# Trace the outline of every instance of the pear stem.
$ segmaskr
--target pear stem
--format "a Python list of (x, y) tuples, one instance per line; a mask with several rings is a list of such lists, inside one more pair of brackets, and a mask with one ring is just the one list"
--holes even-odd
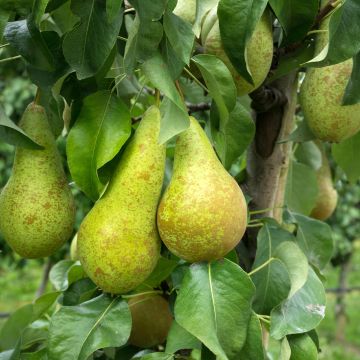
[(34, 102), (36, 105), (39, 105), (40, 102), (41, 92), (40, 88), (38, 86), (35, 97)]
[(274, 260), (275, 258), (272, 257), (270, 258), (265, 262), (261, 265), (250, 272), (249, 271), (248, 275), (251, 276), (265, 267), (270, 264), (270, 262)]

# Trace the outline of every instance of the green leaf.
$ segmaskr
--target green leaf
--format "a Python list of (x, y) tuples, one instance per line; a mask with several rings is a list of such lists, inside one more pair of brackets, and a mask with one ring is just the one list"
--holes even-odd
[(286, 267), (279, 259), (273, 259), (266, 267), (254, 273), (251, 277), (256, 287), (256, 294), (254, 300), (253, 307), (255, 311), (261, 314), (270, 314), (271, 310), (285, 299), (287, 298), (291, 288), (291, 279)]
[(1, 10), (0, 13), (0, 43), (2, 43), (3, 35), (5, 28), (10, 16), (10, 11)]
[(147, 78), (149, 79), (153, 86), (159, 89), (165, 96), (160, 107), (161, 113), (161, 124), (159, 138), (159, 142), (163, 144), (174, 136), (186, 129), (189, 125), (189, 119), (185, 105), (180, 96), (174, 84), (168, 68), (164, 61), (158, 52), (155, 56), (148, 60), (142, 65), (142, 69)]
[(120, 11), (109, 21), (106, 10), (106, 4), (104, 1), (94, 0), (89, 1), (71, 0), (71, 11), (80, 17), (80, 22), (70, 32), (65, 35), (63, 43), (63, 52), (66, 59), (71, 66), (76, 72), (79, 79), (84, 79), (96, 74), (106, 61), (112, 50), (116, 42), (121, 25), (123, 16), (122, 11)]
[(62, 260), (54, 265), (51, 270), (49, 275), (49, 279), (52, 284), (56, 290), (61, 291), (65, 291), (69, 286), (69, 285), (85, 276), (85, 274), (79, 262), (75, 262), (71, 260)]
[(124, 345), (127, 341), (129, 337), (131, 329), (131, 315), (127, 303), (119, 297), (112, 298), (107, 295), (103, 294), (98, 297), (76, 306), (62, 307), (52, 318), (49, 332), (48, 347), (48, 360), (85, 360), (97, 349), (109, 347), (118, 347)]
[(200, 39), (201, 28), (204, 18), (208, 13), (210, 10), (217, 6), (219, 0), (202, 0), (200, 1), (196, 1), (196, 7), (197, 5), (196, 12), (196, 16), (195, 21), (193, 25), (193, 31), (196, 37)]
[(153, 352), (155, 353), (148, 354), (144, 356), (141, 356), (140, 360), (171, 360), (175, 359), (174, 355), (173, 354), (169, 354), (162, 352)]
[(77, 305), (83, 302), (90, 300), (93, 296), (97, 290), (97, 286), (88, 278), (82, 278), (70, 284), (67, 290), (63, 292), (62, 304), (66, 306), (70, 306)]
[(301, 163), (294, 161), (290, 161), (289, 170), (287, 179), (285, 195), (285, 202), (291, 210), (302, 213), (306, 215), (310, 214), (311, 210), (314, 208), (318, 193), (318, 189), (316, 173), (313, 169)]
[(282, 143), (286, 142), (291, 141), (299, 143), (305, 142), (316, 139), (315, 135), (312, 133), (305, 120), (304, 120), (299, 123), (297, 127), (297, 128), (293, 131), (287, 139), (282, 140), (278, 141), (278, 143)]
[(170, 43), (168, 38), (164, 37), (161, 43), (161, 54), (168, 68), (170, 74), (173, 80), (174, 80), (178, 79), (182, 72), (185, 65), (185, 64), (179, 57)]
[(360, 177), (360, 163), (358, 160), (358, 156), (360, 145), (360, 132), (350, 138), (345, 140), (338, 144), (332, 144), (332, 154), (336, 162), (344, 171), (349, 181), (354, 184)]
[(44, 14), (49, 1), (50, 0), (34, 0), (33, 3), (32, 11), (30, 15), (31, 22), (32, 20), (38, 29), (42, 18)]
[(201, 349), (201, 342), (195, 337), (187, 331), (182, 327), (174, 320), (172, 323), (167, 339), (165, 352), (170, 353), (174, 353), (180, 350), (185, 349)]
[(309, 271), (307, 280), (303, 287), (299, 290), (290, 298), (283, 302), (271, 311), (271, 320), (270, 335), (274, 338), (279, 340), (285, 336), (291, 334), (296, 334), (306, 332), (316, 327), (325, 315), (325, 311), (326, 297), (323, 285), (312, 268), (309, 268)]
[(331, 16), (329, 26), (329, 39), (328, 52), (324, 52), (325, 58), (323, 56), (317, 57), (312, 61), (307, 64), (310, 66), (322, 67), (339, 63), (355, 56), (360, 50), (360, 39), (358, 35), (360, 32), (360, 3), (356, 0), (346, 0)]
[(103, 188), (98, 175), (98, 170), (115, 157), (131, 134), (131, 120), (128, 108), (121, 99), (115, 96), (112, 92), (104, 90), (90, 95), (83, 100), (83, 105), (75, 124), (70, 131), (67, 142), (67, 152), (69, 168), (73, 179), (86, 195), (92, 199), (97, 200)]
[(31, 139), (23, 130), (10, 120), (3, 109), (3, 108), (0, 104), (0, 139), (5, 142), (12, 145), (24, 148), (33, 149), (42, 149), (43, 147)]
[(285, 39), (284, 43), (287, 44), (293, 43), (302, 40), (313, 26), (319, 7), (319, 0), (314, 0), (300, 1), (294, 0), (270, 0), (269, 2), (285, 33)]
[(246, 340), (247, 327), (251, 314), (251, 303), (255, 289), (248, 275), (237, 265), (226, 259), (211, 262), (211, 264), (201, 263), (192, 264), (184, 277), (175, 305), (175, 318), (179, 325), (196, 337), (220, 359), (236, 359), (236, 355), (243, 346)]
[(248, 326), (246, 341), (238, 356), (239, 359), (254, 360), (264, 360), (264, 352), (262, 340), (262, 331), (261, 324), (255, 312), (253, 312), (250, 319)]
[(318, 146), (312, 141), (307, 141), (309, 142), (304, 142), (299, 144), (296, 150), (295, 154), (296, 158), (299, 162), (304, 164), (310, 167), (315, 170), (317, 170), (321, 167), (322, 163), (322, 157), (321, 152)]
[(230, 72), (224, 63), (214, 55), (200, 54), (193, 57), (192, 59), (200, 70), (208, 88), (211, 96), (215, 102), (219, 111), (220, 119), (227, 119), (229, 115), (229, 112), (233, 110), (236, 104), (236, 87)]
[(330, 226), (324, 222), (307, 217), (300, 214), (293, 214), (297, 224), (297, 229), (296, 240), (298, 244), (307, 257), (310, 263), (316, 266), (320, 269), (323, 269), (330, 259), (333, 253), (333, 243), (332, 232)]
[(246, 60), (246, 46), (254, 31), (256, 26), (262, 15), (267, 4), (267, 0), (259, 0), (255, 1), (251, 0), (240, 1), (236, 0), (220, 0), (217, 11), (219, 20), (219, 24), (222, 42), (225, 51), (234, 67), (245, 80), (252, 84), (253, 82), (251, 74), (249, 72)]
[(318, 353), (317, 348), (315, 344), (309, 335), (305, 333), (306, 334), (292, 335), (288, 336), (288, 340), (291, 350), (291, 355), (290, 360), (304, 360), (302, 359), (311, 360), (318, 360)]
[(110, 23), (114, 21), (119, 13), (121, 12), (121, 8), (123, 1), (124, 0), (107, 0), (106, 3), (106, 10), (108, 18), (108, 20)]
[(353, 58), (353, 66), (352, 73), (346, 88), (343, 100), (343, 105), (354, 105), (360, 102), (360, 50)]
[(167, 37), (175, 52), (179, 57), (185, 64), (189, 64), (190, 59), (193, 48), (194, 40), (194, 34), (192, 30), (191, 24), (170, 12), (171, 11), (167, 11), (164, 15), (163, 22), (164, 30)]

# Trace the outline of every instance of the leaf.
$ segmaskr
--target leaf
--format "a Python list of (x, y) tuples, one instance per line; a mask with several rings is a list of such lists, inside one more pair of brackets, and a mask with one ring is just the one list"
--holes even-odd
[(251, 303), (255, 289), (248, 275), (237, 265), (226, 259), (210, 263), (202, 263), (192, 264), (184, 277), (175, 305), (175, 319), (183, 328), (196, 337), (215, 354), (221, 359), (233, 359), (246, 341), (247, 327), (251, 314)]
[(4, 110), (0, 104), (0, 139), (5, 142), (12, 145), (24, 148), (31, 149), (42, 149), (43, 147), (34, 141), (19, 127), (9, 119)]
[(289, 274), (291, 282), (291, 290), (288, 297), (290, 297), (304, 285), (306, 281), (308, 273), (308, 268), (309, 268), (306, 256), (304, 254), (300, 249), (298, 245), (290, 241), (286, 241), (277, 246), (273, 254), (274, 257), (280, 260), (285, 266)]
[(39, 28), (41, 20), (44, 14), (49, 1), (50, 0), (34, 0), (33, 3), (32, 11), (30, 15), (30, 21), (33, 21), (37, 27), (38, 28)]
[(332, 232), (330, 226), (324, 222), (307, 217), (300, 214), (293, 214), (297, 224), (296, 241), (307, 257), (310, 263), (316, 266), (320, 269), (324, 268), (331, 258), (333, 251), (333, 243)]
[(291, 281), (290, 276), (284, 264), (279, 259), (273, 259), (266, 267), (254, 273), (251, 277), (256, 288), (256, 292), (253, 305), (254, 310), (258, 313), (266, 315), (266, 314), (270, 314), (271, 310), (282, 301), (287, 298), (291, 288)]
[(112, 298), (107, 295), (103, 294), (91, 300), (76, 306), (62, 307), (58, 312), (53, 315), (49, 331), (48, 348), (48, 360), (85, 360), (97, 349), (109, 347), (118, 347), (124, 345), (129, 337), (131, 329), (131, 315), (127, 303), (119, 297)]
[(310, 66), (322, 67), (339, 63), (355, 56), (360, 50), (360, 39), (358, 35), (360, 31), (360, 3), (356, 0), (346, 0), (331, 16), (329, 26), (329, 42), (327, 52), (325, 51), (310, 62), (306, 63)]
[(237, 101), (234, 109), (230, 113), (227, 121), (220, 121), (220, 130), (215, 132), (215, 148), (225, 168), (230, 169), (235, 160), (241, 156), (250, 144), (255, 134), (255, 125), (250, 113), (245, 108), (239, 101)]
[(121, 12), (121, 8), (123, 1), (124, 0), (107, 0), (106, 3), (106, 10), (108, 18), (109, 23), (113, 22), (117, 15)]
[(71, 260), (62, 260), (54, 265), (51, 270), (49, 275), (49, 279), (52, 284), (56, 290), (60, 291), (64, 291), (68, 288), (70, 284), (84, 277), (85, 274), (79, 262), (75, 262)]
[(231, 62), (240, 75), (247, 81), (253, 85), (252, 77), (249, 71), (246, 59), (246, 46), (254, 30), (264, 11), (267, 4), (267, 0), (259, 0), (255, 1), (251, 0), (240, 1), (236, 0), (220, 0), (217, 13), (218, 13), (219, 23), (222, 43), (225, 51)]
[(350, 138), (345, 140), (338, 144), (332, 144), (332, 154), (336, 162), (344, 171), (349, 181), (354, 184), (360, 177), (360, 164), (358, 160), (358, 153), (360, 146), (360, 130), (358, 133)]
[(353, 61), (353, 66), (352, 73), (346, 88), (343, 100), (343, 105), (354, 105), (360, 102), (360, 51), (354, 56)]
[(71, 11), (80, 18), (80, 22), (70, 32), (65, 35), (63, 43), (63, 52), (66, 59), (71, 66), (76, 72), (79, 79), (87, 78), (96, 74), (106, 61), (112, 50), (116, 42), (121, 25), (123, 16), (121, 10), (109, 21), (106, 10), (106, 4), (104, 1), (94, 0), (89, 1), (71, 0)]
[(162, 352), (153, 352), (155, 353), (148, 354), (139, 358), (142, 360), (171, 360), (175, 359), (175, 358), (173, 354), (169, 354)]
[(145, 280), (143, 285), (144, 285), (152, 289), (159, 286), (160, 285), (162, 281), (166, 280), (171, 274), (178, 264), (178, 261), (165, 258), (165, 257), (161, 256), (159, 259), (155, 268), (146, 280)]
[(219, 111), (220, 119), (227, 119), (229, 115), (229, 112), (233, 110), (236, 104), (236, 87), (230, 72), (224, 63), (214, 55), (200, 54), (193, 57), (192, 59), (200, 70), (208, 88), (211, 96), (215, 102)]
[(312, 133), (305, 120), (304, 120), (299, 123), (297, 127), (294, 131), (293, 131), (287, 139), (281, 140), (277, 142), (280, 143), (284, 143), (290, 141), (300, 143), (309, 141), (314, 140), (316, 139), (315, 135)]
[(193, 31), (196, 37), (200, 39), (201, 28), (204, 18), (211, 9), (217, 6), (219, 0), (202, 0), (200, 1), (196, 1), (196, 7), (197, 5), (196, 12), (196, 17), (195, 21), (193, 25)]
[(3, 35), (5, 28), (10, 16), (10, 11), (2, 10), (1, 8), (0, 15), (0, 43), (2, 43)]
[(184, 104), (174, 84), (167, 66), (159, 53), (158, 52), (155, 56), (148, 60), (142, 65), (142, 69), (147, 78), (149, 79), (153, 86), (159, 89), (164, 95), (166, 97), (163, 101), (160, 108), (161, 112), (161, 124), (159, 138), (159, 143), (163, 144), (171, 138), (189, 127), (189, 118)]
[(91, 299), (97, 290), (97, 286), (88, 278), (82, 278), (69, 285), (68, 289), (63, 292), (62, 304), (66, 306), (70, 306), (77, 305), (81, 303)]
[(170, 43), (168, 38), (164, 37), (161, 44), (161, 54), (163, 58), (163, 59), (167, 66), (170, 74), (173, 80), (174, 80), (178, 79), (182, 72), (185, 65), (185, 63), (179, 58), (174, 49)]
[(99, 169), (115, 157), (131, 134), (131, 120), (128, 108), (122, 100), (109, 91), (103, 90), (90, 95), (83, 100), (83, 105), (75, 124), (70, 131), (67, 142), (67, 152), (69, 168), (73, 179), (85, 194), (95, 201), (103, 189), (103, 185), (100, 181), (98, 174)]
[(304, 359), (309, 360), (318, 360), (318, 353), (317, 348), (315, 344), (309, 335), (305, 333), (306, 334), (292, 335), (288, 336), (288, 340), (291, 350), (291, 355), (290, 360), (300, 360)]
[(301, 163), (294, 161), (290, 162), (285, 194), (285, 202), (291, 210), (302, 213), (306, 215), (310, 214), (311, 210), (314, 208), (318, 193), (318, 185), (315, 171), (311, 168)]
[(323, 285), (312, 268), (309, 268), (309, 271), (307, 280), (303, 287), (299, 290), (290, 298), (283, 302), (271, 311), (271, 320), (270, 335), (274, 338), (279, 340), (285, 336), (291, 334), (296, 334), (306, 332), (316, 327), (325, 315), (325, 311), (326, 297)]
[(194, 34), (192, 30), (191, 24), (170, 12), (171, 11), (166, 11), (164, 15), (163, 22), (164, 30), (167, 37), (175, 52), (179, 57), (185, 64), (189, 64), (190, 59), (193, 48), (194, 40)]
[(239, 359), (254, 360), (264, 360), (264, 352), (262, 340), (262, 331), (261, 324), (255, 312), (253, 312), (250, 319), (248, 327), (246, 341), (238, 356)]
[(313, 25), (318, 11), (319, 4), (318, 0), (296, 1), (298, 0), (270, 0), (269, 2), (271, 7), (275, 13), (286, 35), (284, 43), (287, 44), (293, 43), (301, 40), (305, 37)]
[(169, 331), (167, 338), (165, 351), (168, 353), (174, 353), (180, 350), (185, 349), (201, 349), (201, 342), (195, 337), (187, 331), (182, 327), (174, 320)]
[(321, 152), (318, 146), (312, 141), (310, 141), (306, 142), (300, 143), (296, 150), (295, 154), (296, 158), (299, 162), (304, 164), (310, 167), (315, 170), (317, 170), (321, 167), (322, 163), (322, 157)]

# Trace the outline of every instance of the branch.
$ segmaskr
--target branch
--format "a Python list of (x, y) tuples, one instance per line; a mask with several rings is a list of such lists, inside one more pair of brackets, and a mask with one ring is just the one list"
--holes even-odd
[(211, 104), (209, 103), (204, 103), (206, 102), (195, 104), (187, 102), (184, 104), (186, 104), (189, 114), (197, 112), (202, 111), (210, 110), (211, 106)]
[(341, 288), (330, 288), (326, 289), (326, 292), (329, 293), (341, 294), (346, 293), (350, 293), (354, 291), (360, 291), (360, 286), (353, 286), (355, 287)]
[(50, 259), (49, 258), (44, 266), (42, 279), (38, 289), (37, 290), (36, 294), (36, 298), (40, 297), (44, 292), (46, 288), (48, 282), (49, 276), (50, 271), (52, 266), (52, 263)]

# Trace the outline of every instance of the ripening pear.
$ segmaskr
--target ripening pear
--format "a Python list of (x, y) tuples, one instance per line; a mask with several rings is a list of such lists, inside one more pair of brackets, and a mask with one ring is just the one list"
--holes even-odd
[(44, 148), (39, 150), (33, 150), (22, 148), (16, 148), (14, 163), (11, 176), (0, 195), (0, 231), (12, 249), (24, 258), (38, 258), (50, 256), (64, 244), (71, 236), (75, 219), (75, 211), (74, 200), (63, 169), (60, 155), (57, 149), (55, 139), (51, 131), (44, 108), (33, 103), (27, 107), (19, 125), (32, 139)]
[(192, 24), (195, 22), (196, 14), (196, 0), (178, 0), (175, 8), (173, 12), (173, 13), (181, 18), (186, 21), (187, 21)]
[(234, 248), (241, 239), (245, 231), (247, 222), (247, 206), (242, 191), (236, 182), (224, 168), (217, 157), (208, 138), (196, 119), (190, 117), (190, 127), (179, 135), (175, 148), (173, 174), (170, 183), (163, 196), (159, 206), (157, 219), (158, 227), (161, 238), (170, 251), (176, 255), (190, 262), (209, 261), (221, 258)]
[(157, 144), (160, 126), (160, 110), (153, 105), (146, 112), (133, 138), (125, 150), (104, 194), (97, 202), (81, 224), (78, 234), (78, 255), (84, 269), (90, 278), (105, 292), (116, 293), (125, 293), (135, 288), (145, 280), (155, 267), (160, 254), (160, 241), (156, 226), (156, 212), (162, 186), (165, 168), (165, 146)]
[(325, 152), (321, 148), (322, 156), (322, 165), (317, 171), (316, 176), (317, 174), (318, 193), (315, 205), (311, 212), (310, 216), (314, 218), (322, 221), (327, 219), (331, 216), (335, 209), (337, 204), (338, 196), (337, 192), (333, 185), (330, 167)]
[[(339, 142), (356, 134), (360, 129), (360, 104), (343, 106), (341, 105), (345, 90), (353, 68), (353, 60), (349, 59), (344, 62), (334, 65), (318, 68), (309, 68), (306, 73), (305, 79), (301, 87), (300, 96), (300, 102), (306, 120), (310, 128), (316, 137), (322, 141)], [(328, 42), (328, 31), (318, 34), (316, 49), (316, 54), (320, 52)], [(321, 26), (321, 30), (328, 30), (329, 19), (326, 19)]]
[(71, 242), (70, 249), (70, 259), (74, 261), (76, 261), (80, 258), (78, 256), (77, 245), (77, 235), (76, 233)]
[(128, 302), (132, 318), (132, 328), (129, 340), (130, 344), (143, 348), (147, 348), (162, 344), (166, 339), (173, 320), (172, 314), (170, 310), (168, 302), (161, 296), (156, 294), (149, 294), (145, 295), (140, 295), (130, 299)]
[(265, 79), (270, 69), (273, 56), (273, 40), (271, 19), (267, 11), (263, 14), (246, 46), (246, 53), (247, 63), (255, 85), (253, 85), (244, 80), (231, 63), (222, 45), (219, 24), (215, 10), (211, 10), (205, 19), (202, 28), (202, 43), (206, 53), (215, 55), (225, 63), (229, 69), (234, 79), (237, 89), (238, 95), (241, 96), (249, 93), (253, 91), (261, 85)]

